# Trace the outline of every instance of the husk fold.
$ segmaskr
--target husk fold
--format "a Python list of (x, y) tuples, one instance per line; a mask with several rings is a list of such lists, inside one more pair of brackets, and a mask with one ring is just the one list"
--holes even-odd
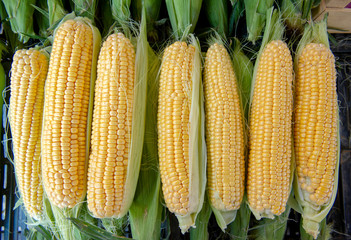
[[(302, 190), (299, 185), (298, 180), (297, 173), (295, 172), (294, 188), (295, 196), (300, 208), (302, 209), (302, 226), (305, 231), (316, 239), (319, 235), (320, 231), (325, 232), (324, 228), (321, 229), (321, 223), (326, 217), (333, 205), (336, 197), (338, 185), (339, 170), (340, 152), (340, 147), (339, 124), (337, 127), (338, 136), (337, 149), (337, 158), (334, 177), (334, 181), (333, 192), (329, 202), (322, 206), (318, 206), (309, 202), (309, 201), (304, 199), (304, 195)], [(317, 23), (312, 23), (306, 26), (305, 25), (304, 33), (298, 45), (295, 57), (294, 66), (296, 72), (299, 58), (305, 46), (311, 43), (319, 43), (323, 44), (329, 49), (329, 43), (327, 29), (327, 23), (325, 17), (321, 22)], [(337, 119), (339, 119), (339, 113), (337, 113)], [(327, 225), (323, 224), (322, 223), (322, 227)]]

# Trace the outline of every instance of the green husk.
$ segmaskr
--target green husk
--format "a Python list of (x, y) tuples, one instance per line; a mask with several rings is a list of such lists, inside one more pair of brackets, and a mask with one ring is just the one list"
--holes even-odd
[(145, 8), (146, 14), (146, 23), (149, 30), (149, 26), (158, 20), (161, 4), (162, 0), (134, 0), (136, 1), (132, 1), (131, 5), (133, 14), (133, 19), (137, 21), (141, 21), (143, 8)]
[(46, 0), (37, 0), (37, 1), (36, 5), (33, 5), (36, 11), (35, 10), (34, 19), (35, 23), (37, 26), (39, 30), (39, 31), (38, 35), (42, 36), (46, 36), (47, 34), (47, 30), (49, 27), (49, 21), (48, 8)]
[[(299, 184), (297, 178), (297, 174), (295, 171), (294, 190), (296, 199), (302, 209), (302, 226), (307, 233), (311, 235), (316, 239), (320, 231), (320, 224), (327, 215), (332, 207), (334, 203), (336, 196), (338, 185), (339, 170), (340, 152), (340, 147), (339, 124), (337, 127), (338, 136), (337, 151), (337, 158), (334, 179), (333, 193), (328, 203), (322, 206), (318, 206), (311, 203), (304, 199), (304, 195), (302, 190), (300, 189)], [(329, 48), (329, 43), (328, 38), (326, 17), (325, 19), (318, 23), (312, 23), (306, 26), (302, 37), (298, 45), (295, 57), (295, 71), (297, 71), (298, 60), (305, 46), (310, 43), (321, 43)], [(337, 117), (339, 120), (339, 113), (337, 113)]]
[(193, 32), (195, 28), (199, 16), (202, 3), (202, 0), (166, 0), (166, 5), (173, 31), (176, 39), (179, 40), (185, 40), (188, 34)]
[(228, 1), (226, 0), (204, 0), (204, 5), (207, 17), (209, 21), (211, 27), (215, 29), (218, 34), (223, 38), (225, 38), (228, 33), (228, 6), (227, 8)]
[(78, 218), (82, 204), (77, 204), (76, 206), (71, 209), (61, 209), (57, 207), (52, 205), (52, 209), (55, 219), (55, 225), (57, 232), (58, 230), (59, 239), (72, 239), (81, 240), (85, 239), (80, 233), (78, 229), (74, 227), (73, 223), (68, 219), (71, 218)]
[(77, 16), (80, 16), (85, 17), (89, 19), (93, 22), (94, 22), (97, 2), (96, 0), (72, 0), (74, 3), (74, 10)]
[(211, 208), (209, 202), (209, 200), (207, 194), (205, 194), (205, 196), (203, 206), (196, 220), (195, 224), (196, 228), (191, 228), (190, 231), (190, 239), (193, 240), (197, 240), (199, 239), (204, 240), (209, 239), (209, 235), (208, 230), (207, 231), (209, 221), (211, 214)]
[(3, 3), (6, 9), (11, 27), (12, 31), (19, 34), (19, 38), (21, 42), (26, 43), (29, 39), (28, 35), (35, 35), (33, 28), (33, 17), (34, 9), (33, 5), (36, 5), (36, 0), (28, 0), (24, 1), (18, 0), (2, 0)]
[(242, 16), (244, 12), (245, 7), (243, 1), (235, 1), (233, 4), (229, 19), (229, 36), (237, 35), (235, 33), (239, 24), (238, 25), (239, 20)]
[(282, 15), (286, 22), (288, 27), (292, 29), (296, 29), (300, 31), (302, 31), (304, 26), (311, 17), (311, 9), (313, 4), (313, 0), (282, 0), (281, 5), (281, 9)]
[(273, 6), (274, 0), (244, 0), (246, 13), (246, 19), (248, 35), (248, 40), (254, 43), (257, 41), (261, 34), (265, 24), (266, 24), (267, 10), (268, 10)]
[(117, 219), (118, 218), (105, 218), (101, 219), (101, 222), (103, 226), (107, 232), (118, 236), (123, 236), (125, 233), (125, 229), (128, 224), (128, 216), (126, 215), (122, 217)]
[(235, 219), (229, 226), (229, 232), (230, 234), (233, 239), (247, 239), (248, 237), (248, 233), (250, 220), (251, 212), (247, 204), (246, 205), (247, 198), (245, 193), (243, 200), (243, 201), (238, 211), (237, 210), (237, 215)]
[(8, 51), (13, 54), (16, 50), (23, 47), (23, 43), (19, 40), (18, 34), (17, 34), (12, 31), (10, 22), (4, 5), (3, 2), (0, 2), (0, 13), (1, 21), (2, 33), (6, 41), (5, 41), (7, 48)]
[(49, 21), (49, 25), (50, 27), (53, 26), (63, 18), (67, 13), (64, 8), (61, 0), (47, 0), (48, 11)]
[(130, 20), (130, 16), (131, 16), (129, 8), (131, 3), (131, 0), (111, 0), (111, 3), (112, 15), (114, 19), (115, 20), (120, 23), (123, 22), (127, 22)]
[(81, 231), (82, 235), (86, 237), (87, 239), (102, 240), (121, 240), (130, 239), (116, 234), (114, 234), (109, 231), (104, 230), (96, 226), (96, 224), (92, 224), (76, 218), (69, 218), (73, 225)]
[(242, 50), (242, 46), (240, 42), (236, 37), (234, 40), (232, 57), (233, 61), (234, 70), (236, 75), (238, 86), (239, 91), (241, 98), (241, 105), (243, 109), (245, 115), (245, 119), (248, 120), (249, 106), (250, 97), (251, 89), (251, 85), (253, 70), (253, 64), (250, 60), (245, 54)]
[(133, 19), (137, 21), (140, 21), (142, 16), (142, 8), (145, 7), (146, 14), (147, 32), (148, 38), (152, 40), (152, 41), (156, 41), (158, 40), (158, 36), (157, 31), (155, 28), (156, 21), (158, 20), (161, 5), (162, 1), (160, 0), (136, 0), (131, 2), (131, 4)]
[[(326, 218), (325, 218), (321, 221), (320, 226), (320, 232), (316, 240), (327, 240), (332, 239), (331, 233), (332, 229), (331, 225), (327, 224), (326, 223)], [(314, 240), (315, 238), (306, 232), (304, 228), (303, 227), (302, 221), (300, 221), (300, 229), (301, 239), (306, 240)]]
[(283, 240), (284, 238), (288, 219), (291, 208), (288, 206), (284, 212), (279, 216), (275, 216), (274, 219), (269, 219), (265, 218), (258, 222), (258, 225), (254, 226), (252, 230), (253, 230), (253, 234), (257, 240), (268, 240), (272, 239), (277, 240)]
[(130, 222), (133, 238), (142, 240), (145, 239), (160, 239), (161, 217), (163, 207), (160, 201), (160, 176), (158, 170), (158, 156), (156, 124), (157, 120), (157, 104), (158, 82), (158, 70), (160, 65), (160, 61), (147, 42), (146, 20), (145, 9), (143, 12), (138, 41), (138, 48), (140, 49), (139, 60), (137, 60), (144, 64), (140, 64), (140, 72), (147, 76), (147, 81), (146, 118), (144, 138), (143, 152), (137, 188), (136, 189), (134, 199), (129, 211)]
[(190, 113), (190, 117), (189, 152), (189, 161), (190, 165), (189, 168), (190, 182), (189, 189), (189, 200), (190, 204), (189, 211), (186, 215), (175, 214), (178, 219), (180, 228), (183, 234), (191, 227), (195, 227), (195, 222), (198, 215), (202, 208), (204, 199), (206, 184), (206, 163), (207, 159), (206, 150), (204, 123), (204, 108), (203, 103), (204, 99), (203, 92), (203, 88), (201, 78), (201, 67), (200, 46), (198, 41), (193, 34), (189, 35), (191, 45), (195, 46), (195, 51), (193, 63), (192, 81), (192, 92)]
[(102, 27), (102, 36), (104, 37), (108, 35), (111, 29), (110, 29), (113, 24), (114, 24), (114, 20), (112, 16), (112, 11), (110, 3), (110, 1), (99, 1), (98, 4), (99, 13), (98, 18), (101, 23)]

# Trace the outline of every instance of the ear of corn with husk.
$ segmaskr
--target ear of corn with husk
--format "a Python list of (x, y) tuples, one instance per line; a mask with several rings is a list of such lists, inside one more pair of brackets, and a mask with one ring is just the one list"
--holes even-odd
[(240, 206), (244, 193), (245, 169), (244, 124), (243, 114), (236, 76), (230, 56), (221, 40), (218, 38), (213, 40), (206, 54), (204, 70), (204, 75), (205, 117), (206, 132), (207, 154), (207, 174), (208, 182), (207, 186), (210, 204), (219, 225), (223, 231), (229, 223), (235, 219), (236, 211)]
[(168, 210), (176, 214), (180, 228), (183, 234), (192, 226), (194, 227), (195, 221), (203, 205), (206, 182), (206, 151), (204, 137), (204, 124), (203, 91), (201, 77), (201, 63), (199, 42), (191, 32), (195, 27), (202, 1), (177, 1), (167, 0), (166, 4), (175, 36), (178, 40), (164, 49), (160, 73), (160, 83), (158, 101), (158, 113), (157, 118), (158, 140), (159, 164), (161, 176), (163, 194)]
[(45, 190), (51, 202), (55, 205), (61, 208), (71, 208), (84, 199), (86, 191), (86, 183), (87, 161), (89, 156), (92, 102), (93, 98), (93, 87), (95, 82), (97, 53), (100, 45), (100, 34), (88, 19), (71, 15), (68, 15), (57, 28), (55, 32), (48, 73), (47, 82), (45, 90), (44, 123), (42, 141), (42, 156), (43, 178)]
[(292, 116), (292, 101), (293, 97), (292, 90), (293, 71), (291, 54), (286, 44), (281, 40), (282, 38), (284, 29), (277, 11), (271, 9), (267, 11), (267, 22), (261, 48), (258, 54), (256, 62), (252, 85), (249, 127), (250, 127), (248, 171), (247, 190), (250, 209), (258, 220), (263, 217), (274, 218), (275, 215), (279, 215), (285, 211), (287, 201), (290, 194), (293, 173), (292, 160), (292, 128), (291, 124)]
[[(160, 168), (163, 193), (168, 209), (176, 214), (182, 232), (186, 232), (190, 226), (193, 226), (197, 215), (201, 209), (203, 202), (206, 181), (205, 168), (205, 162), (206, 156), (204, 147), (203, 112), (202, 99), (201, 68), (200, 52), (197, 40), (193, 36), (189, 45), (185, 42), (175, 42), (166, 49), (164, 53), (161, 67), (160, 84), (158, 107), (158, 141)], [(170, 93), (167, 89), (172, 89)], [(175, 126), (172, 126), (172, 121)]]
[[(127, 23), (121, 20), (117, 22), (124, 31), (116, 30), (105, 40), (100, 51), (98, 63), (98, 72), (95, 90), (95, 98), (93, 118), (92, 147), (89, 164), (88, 179), (88, 194), (87, 199), (89, 209), (96, 218), (121, 218), (126, 215), (132, 203), (137, 185), (142, 154), (145, 123), (145, 112), (147, 89), (147, 78), (146, 69), (147, 65), (143, 65), (143, 55), (147, 49), (144, 36), (140, 36), (135, 48), (135, 40), (128, 29)], [(124, 3), (123, 7), (128, 8), (130, 3)]]
[(295, 89), (294, 138), (296, 161), (296, 168), (294, 188), (296, 199), (303, 209), (302, 214), (302, 225), (306, 232), (316, 238), (320, 231), (320, 224), (326, 216), (333, 205), (336, 196), (338, 181), (339, 157), (338, 108), (336, 88), (336, 73), (334, 57), (329, 48), (328, 36), (326, 30), (326, 18), (321, 23), (312, 23), (305, 28), (304, 35), (299, 43), (295, 60), (296, 84)]

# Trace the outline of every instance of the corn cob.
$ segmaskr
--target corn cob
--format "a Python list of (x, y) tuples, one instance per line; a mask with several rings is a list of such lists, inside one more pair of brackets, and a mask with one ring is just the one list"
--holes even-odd
[(291, 125), (292, 115), (292, 60), (289, 49), (285, 43), (280, 40), (274, 40), (267, 44), (264, 49), (260, 58), (256, 76), (252, 102), (250, 117), (249, 161), (248, 166), (248, 177), (247, 190), (250, 207), (261, 215), (272, 218), (275, 215), (279, 215), (284, 211), (290, 191), (291, 161), (291, 155), (292, 129)]
[(38, 50), (31, 49), (27, 50), (18, 50), (14, 55), (11, 72), (11, 88), (10, 111), (9, 115), (13, 141), (14, 161), (16, 175), (17, 181), (23, 202), (26, 209), (30, 216), (36, 219), (41, 218), (43, 207), (42, 201), (43, 197), (43, 188), (41, 184), (41, 136), (42, 120), (44, 100), (44, 86), (48, 68), (48, 57)]
[(235, 210), (239, 208), (243, 197), (244, 189), (245, 166), (244, 147), (243, 122), (239, 96), (234, 72), (230, 57), (227, 51), (223, 45), (215, 43), (208, 50), (206, 56), (204, 72), (204, 88), (206, 119), (206, 136), (208, 163), (208, 180), (209, 198), (212, 206), (217, 209), (223, 211)]
[(337, 158), (337, 148), (338, 134), (336, 79), (335, 61), (332, 53), (324, 44), (310, 43), (304, 47), (298, 61), (296, 83), (296, 99), (294, 121), (294, 139), (298, 181), (305, 200), (316, 206), (322, 206), (330, 201), (333, 191), (335, 170)]
[(43, 180), (45, 189), (49, 199), (55, 205), (61, 208), (67, 207), (72, 208), (84, 198), (86, 190), (86, 161), (89, 152), (90, 122), (88, 114), (91, 110), (89, 108), (92, 89), (91, 85), (95, 79), (94, 67), (96, 56), (96, 47), (99, 43), (100, 36), (97, 29), (92, 26), (88, 20), (79, 17), (67, 20), (60, 25), (55, 34), (50, 60), (47, 82), (45, 89), (44, 123), (43, 142)]
[(93, 215), (100, 218), (109, 217), (116, 217), (125, 214), (125, 210), (126, 183), (131, 139), (133, 104), (134, 99), (135, 53), (134, 48), (129, 39), (125, 37), (122, 33), (116, 33), (109, 36), (102, 46), (98, 62), (97, 79), (95, 89), (95, 99), (93, 116), (92, 146), (90, 157), (88, 175), (88, 206)]

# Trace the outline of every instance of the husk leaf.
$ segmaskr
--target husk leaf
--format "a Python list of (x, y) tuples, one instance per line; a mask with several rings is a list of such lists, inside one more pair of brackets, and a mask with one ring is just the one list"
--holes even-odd
[(233, 239), (247, 239), (248, 237), (248, 233), (250, 220), (251, 212), (247, 204), (246, 205), (247, 197), (245, 193), (243, 200), (243, 201), (238, 211), (237, 210), (237, 215), (235, 219), (229, 226), (229, 232), (230, 234)]
[(182, 40), (186, 38), (189, 33), (193, 33), (199, 16), (202, 3), (202, 0), (166, 0), (166, 4), (170, 20), (175, 36), (177, 40)]
[(285, 211), (279, 216), (275, 216), (274, 219), (269, 219), (265, 218), (258, 222), (258, 225), (253, 228), (254, 232), (255, 239), (260, 240), (268, 240), (272, 239), (276, 240), (280, 240), (284, 239), (288, 219), (290, 211), (290, 207), (287, 207)]
[(234, 46), (232, 56), (234, 69), (236, 76), (238, 85), (239, 93), (241, 97), (241, 105), (243, 109), (245, 115), (245, 119), (248, 119), (249, 107), (250, 96), (251, 90), (251, 83), (253, 71), (253, 64), (250, 60), (245, 54), (242, 50), (242, 46), (240, 42), (236, 37), (234, 40)]
[[(326, 223), (326, 218), (325, 218), (321, 221), (320, 226), (320, 234), (317, 236), (316, 240), (328, 240), (332, 239), (331, 233), (332, 229), (331, 225), (327, 224)], [(306, 240), (311, 240), (315, 239), (315, 238), (306, 232), (302, 225), (303, 225), (301, 220), (300, 223), (300, 231), (301, 239)]]
[(228, 1), (226, 0), (204, 0), (204, 7), (206, 12), (207, 18), (209, 22), (211, 27), (215, 29), (218, 34), (222, 37), (225, 38), (228, 33), (228, 6), (227, 8)]
[(3, 58), (2, 57), (3, 51), (7, 51), (5, 44), (1, 41), (0, 42), (0, 94), (1, 92), (0, 100), (0, 127), (3, 127), (3, 113), (2, 115), (3, 106), (4, 102), (2, 94), (6, 86), (6, 77), (7, 77), (4, 69), (2, 63), (1, 63)]
[(160, 64), (160, 60), (154, 53), (147, 41), (146, 20), (145, 11), (144, 9), (141, 24), (141, 28), (138, 42), (138, 46), (141, 50), (140, 56), (142, 57), (139, 61), (143, 61), (141, 72), (147, 75), (147, 81), (146, 118), (144, 138), (143, 153), (138, 183), (133, 202), (129, 211), (129, 217), (133, 238), (142, 240), (145, 239), (160, 239), (160, 235), (162, 207), (160, 200), (160, 176), (158, 170), (158, 156), (156, 124), (157, 120), (157, 105), (158, 83), (158, 71)]
[(288, 27), (292, 29), (296, 29), (302, 31), (304, 26), (311, 17), (311, 10), (313, 3), (313, 1), (309, 0), (282, 0), (281, 5), (281, 9), (282, 15), (286, 22)]
[(82, 235), (83, 236), (87, 239), (102, 240), (114, 240), (121, 239), (121, 240), (130, 239), (125, 237), (117, 235), (96, 226), (96, 224), (92, 224), (83, 220), (76, 218), (68, 218), (76, 228), (80, 230)]
[(96, 7), (97, 1), (95, 0), (72, 0), (74, 4), (74, 10), (77, 15), (80, 16), (88, 18), (93, 22), (94, 22), (95, 18)]
[(131, 16), (129, 8), (131, 3), (131, 0), (111, 0), (111, 3), (112, 15), (115, 20), (120, 23), (123, 22), (127, 22), (129, 21)]
[(146, 22), (148, 26), (156, 21), (157, 21), (159, 14), (162, 0), (136, 0), (131, 2), (131, 6), (133, 15), (133, 19), (137, 21), (141, 21), (143, 8), (145, 8), (146, 14)]
[(49, 21), (49, 25), (50, 27), (52, 26), (63, 18), (67, 13), (64, 8), (61, 0), (47, 0), (48, 10)]
[(209, 204), (209, 200), (207, 196), (207, 194), (205, 194), (205, 198), (204, 201), (203, 206), (195, 222), (196, 228), (191, 228), (190, 231), (190, 239), (192, 240), (196, 240), (200, 239), (204, 240), (209, 239), (208, 226), (209, 221), (211, 214), (211, 208)]
[(121, 236), (123, 236), (125, 233), (125, 229), (128, 224), (128, 215), (126, 215), (120, 218), (105, 218), (101, 219), (102, 226), (104, 227), (106, 231), (114, 235)]
[(36, 0), (28, 0), (24, 1), (18, 0), (2, 0), (3, 3), (6, 9), (9, 19), (12, 31), (19, 34), (19, 38), (21, 42), (26, 43), (29, 39), (28, 35), (35, 35), (33, 28), (33, 17), (34, 9), (33, 5), (35, 5)]
[(255, 43), (260, 36), (263, 29), (266, 22), (266, 14), (267, 10), (271, 8), (273, 5), (274, 0), (244, 0), (245, 7), (246, 13), (246, 19), (248, 35), (248, 40), (254, 43), (255, 45)]

